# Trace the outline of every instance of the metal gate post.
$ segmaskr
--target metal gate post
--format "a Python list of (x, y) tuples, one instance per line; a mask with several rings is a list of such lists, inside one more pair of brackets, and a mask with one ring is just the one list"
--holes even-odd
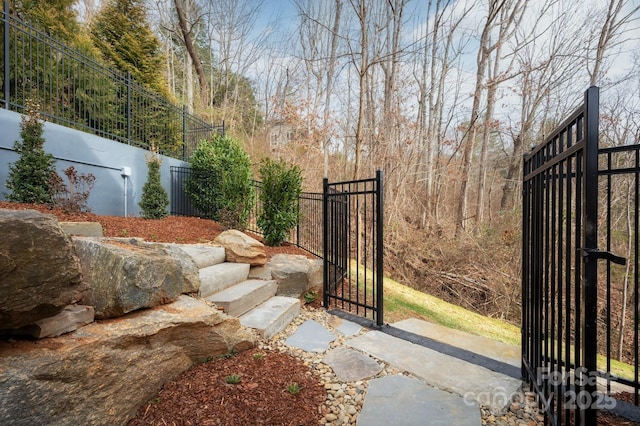
[(376, 175), (376, 187), (377, 191), (376, 198), (376, 282), (377, 286), (376, 288), (377, 306), (376, 323), (379, 327), (383, 325), (383, 306), (384, 302), (383, 293), (384, 274), (383, 259), (384, 254), (383, 231), (383, 174), (382, 170), (377, 170)]
[(328, 260), (329, 252), (328, 247), (330, 239), (329, 238), (329, 222), (328, 218), (329, 214), (328, 209), (328, 178), (323, 178), (323, 197), (322, 210), (323, 218), (322, 217), (323, 224), (323, 305), (325, 309), (328, 309), (329, 301), (329, 290), (328, 286), (329, 280), (329, 274), (330, 264)]
[[(598, 260), (596, 256), (584, 255), (583, 292), (581, 300), (582, 316), (583, 320), (582, 329), (581, 365), (584, 370), (578, 374), (577, 380), (582, 379), (583, 386), (579, 388), (582, 393), (577, 394), (576, 402), (588, 402), (587, 407), (578, 407), (584, 409), (583, 413), (582, 424), (586, 426), (596, 426), (596, 409), (592, 407), (597, 399), (595, 379), (597, 375), (597, 264)], [(585, 141), (583, 156), (583, 192), (584, 196), (583, 207), (583, 244), (585, 248), (597, 250), (598, 180), (598, 139), (599, 125), (598, 121), (599, 89), (591, 86), (585, 93), (584, 135)]]

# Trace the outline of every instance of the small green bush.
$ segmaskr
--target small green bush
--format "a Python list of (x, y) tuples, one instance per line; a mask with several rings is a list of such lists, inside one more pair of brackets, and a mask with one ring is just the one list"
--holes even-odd
[(152, 149), (151, 155), (146, 158), (146, 162), (148, 167), (148, 173), (147, 180), (144, 185), (142, 191), (142, 198), (139, 204), (142, 210), (142, 216), (147, 219), (160, 219), (168, 216), (167, 209), (169, 202), (168, 194), (161, 183), (161, 177), (160, 168), (162, 160)]
[(47, 204), (52, 203), (55, 191), (52, 177), (56, 174), (54, 165), (55, 161), (52, 155), (45, 153), (43, 146), (45, 142), (43, 136), (43, 124), (39, 114), (39, 106), (32, 102), (27, 102), (27, 114), (21, 118), (21, 129), (20, 136), (22, 141), (15, 141), (14, 149), (20, 157), (16, 162), (9, 165), (9, 172), (6, 186), (11, 192), (6, 195), (7, 199), (14, 202)]
[(287, 386), (287, 391), (292, 395), (297, 395), (300, 391), (302, 389), (300, 385), (296, 382), (293, 382)]
[(236, 374), (231, 374), (233, 375), (226, 376), (225, 379), (225, 383), (230, 384), (239, 384), (241, 380), (241, 379), (240, 375)]
[(289, 232), (299, 223), (299, 209), (298, 202), (302, 189), (302, 176), (301, 169), (297, 166), (288, 164), (284, 160), (274, 161), (268, 158), (262, 161), (259, 171), (262, 182), (262, 190), (260, 197), (263, 208), (258, 218), (257, 224), (263, 231), (265, 243), (270, 246), (279, 246), (285, 241)]
[(251, 181), (251, 162), (249, 156), (242, 148), (239, 142), (226, 136), (218, 136), (211, 140), (201, 142), (194, 152), (190, 160), (192, 169), (191, 174), (184, 184), (186, 192), (195, 207), (203, 216), (218, 221), (224, 228), (245, 230), (254, 200), (254, 191)]

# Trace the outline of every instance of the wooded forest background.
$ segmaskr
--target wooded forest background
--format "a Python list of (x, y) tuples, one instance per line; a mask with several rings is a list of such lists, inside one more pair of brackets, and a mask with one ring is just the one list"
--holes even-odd
[[(636, 0), (165, 0), (18, 0), (11, 2), (12, 12), (47, 29), (49, 33), (114, 67), (131, 73), (135, 79), (215, 123), (225, 121), (227, 132), (242, 141), (256, 166), (263, 156), (280, 157), (303, 167), (306, 190), (320, 191), (323, 175), (334, 181), (373, 176), (376, 168), (385, 171), (385, 270), (397, 280), (470, 309), (519, 323), (520, 310), (520, 197), (522, 157), (582, 101), (584, 91), (592, 84), (601, 87), (601, 147), (640, 143), (640, 3)], [(627, 230), (631, 190), (621, 182), (617, 218), (622, 228), (621, 249), (633, 236)], [(269, 130), (275, 125), (286, 125), (291, 135), (289, 143), (272, 150)]]

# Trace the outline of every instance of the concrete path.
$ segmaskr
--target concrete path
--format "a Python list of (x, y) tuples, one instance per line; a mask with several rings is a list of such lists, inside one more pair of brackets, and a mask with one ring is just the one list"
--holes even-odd
[[(417, 425), (432, 424), (481, 425), (481, 415), (478, 403), (499, 411), (506, 407), (509, 403), (513, 394), (519, 390), (522, 382), (513, 376), (519, 373), (519, 348), (415, 319), (406, 320), (358, 335), (362, 328), (356, 323), (334, 316), (331, 325), (346, 336), (356, 336), (345, 339), (345, 345), (327, 352), (322, 362), (331, 367), (340, 381), (370, 380), (362, 411), (358, 418), (358, 424), (363, 426), (392, 424), (397, 425)], [(286, 345), (320, 353), (326, 351), (336, 336), (319, 323), (309, 320), (301, 325), (286, 341)], [(373, 378), (382, 368), (381, 361), (413, 376), (391, 376)]]

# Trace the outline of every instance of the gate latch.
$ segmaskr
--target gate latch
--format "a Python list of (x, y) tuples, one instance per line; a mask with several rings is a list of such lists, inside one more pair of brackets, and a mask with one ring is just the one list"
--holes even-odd
[(608, 251), (601, 251), (597, 248), (593, 249), (587, 248), (577, 248), (582, 251), (583, 257), (592, 257), (596, 259), (604, 259), (620, 265), (626, 265), (626, 258), (616, 255)]

